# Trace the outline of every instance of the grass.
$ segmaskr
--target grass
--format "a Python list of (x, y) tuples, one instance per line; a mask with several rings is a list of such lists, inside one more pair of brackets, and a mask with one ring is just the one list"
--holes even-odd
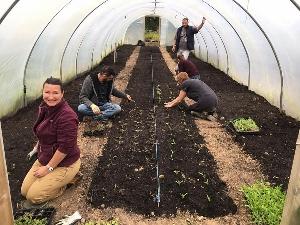
[(250, 186), (243, 186), (242, 191), (245, 197), (247, 204), (246, 206), (250, 209), (253, 222), (258, 225), (280, 225), (281, 217), (283, 210), (285, 198), (285, 193), (280, 189), (282, 188), (278, 186), (274, 187), (271, 187), (270, 184), (262, 182), (258, 182)]
[(146, 32), (145, 35), (145, 41), (152, 41), (150, 40), (158, 42), (159, 40), (159, 33), (157, 32), (152, 31), (150, 32)]

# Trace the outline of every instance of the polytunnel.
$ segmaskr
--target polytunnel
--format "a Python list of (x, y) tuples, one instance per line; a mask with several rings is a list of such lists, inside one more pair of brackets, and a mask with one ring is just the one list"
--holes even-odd
[(160, 28), (160, 44), (165, 45), (171, 45), (176, 27), (180, 26), (183, 17), (188, 17), (191, 24), (198, 25), (204, 15), (207, 19), (207, 23), (195, 37), (195, 55), (202, 60), (211, 64), (251, 90), (262, 96), (287, 114), (299, 120), (300, 118), (299, 89), (300, 53), (298, 45), (298, 39), (300, 35), (300, 0), (259, 1), (249, 0), (191, 0), (187, 1), (179, 0), (131, 0), (126, 2), (118, 0), (91, 0), (87, 1), (75, 0), (44, 1), (24, 0), (5, 0), (0, 3), (0, 66), (1, 104), (0, 118), (4, 117), (12, 114), (40, 96), (42, 84), (46, 77), (52, 76), (61, 78), (64, 82), (68, 82), (85, 72), (95, 67), (107, 55), (121, 45), (126, 43), (135, 44), (139, 39), (143, 39), (145, 16), (157, 16), (161, 17)]

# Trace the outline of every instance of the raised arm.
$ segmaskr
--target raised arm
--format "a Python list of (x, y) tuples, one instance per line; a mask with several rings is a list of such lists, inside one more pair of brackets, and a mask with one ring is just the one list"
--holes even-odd
[(202, 28), (206, 20), (206, 19), (204, 16), (201, 23), (197, 28), (197, 32)]

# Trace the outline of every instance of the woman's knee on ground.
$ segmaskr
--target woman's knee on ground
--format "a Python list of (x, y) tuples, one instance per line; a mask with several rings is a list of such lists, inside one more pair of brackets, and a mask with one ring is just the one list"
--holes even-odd
[(23, 181), (21, 188), (21, 195), (25, 197), (27, 196), (28, 191), (30, 187), (30, 184), (26, 183)]
[(39, 187), (36, 185), (32, 185), (28, 191), (26, 197), (26, 199), (33, 203), (34, 204), (39, 204), (55, 198), (59, 196), (60, 195), (59, 193), (63, 194), (62, 193), (62, 188), (55, 188), (51, 189), (43, 187)]

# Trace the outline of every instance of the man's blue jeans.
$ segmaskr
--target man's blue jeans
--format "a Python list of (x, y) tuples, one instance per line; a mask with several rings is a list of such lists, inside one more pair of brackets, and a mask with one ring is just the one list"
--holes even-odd
[(101, 114), (98, 115), (94, 114), (91, 108), (84, 104), (80, 104), (78, 107), (78, 112), (83, 115), (86, 116), (92, 116), (97, 120), (106, 120), (114, 115), (115, 115), (121, 112), (121, 107), (117, 104), (115, 104), (108, 102), (102, 105), (98, 105), (101, 111)]

